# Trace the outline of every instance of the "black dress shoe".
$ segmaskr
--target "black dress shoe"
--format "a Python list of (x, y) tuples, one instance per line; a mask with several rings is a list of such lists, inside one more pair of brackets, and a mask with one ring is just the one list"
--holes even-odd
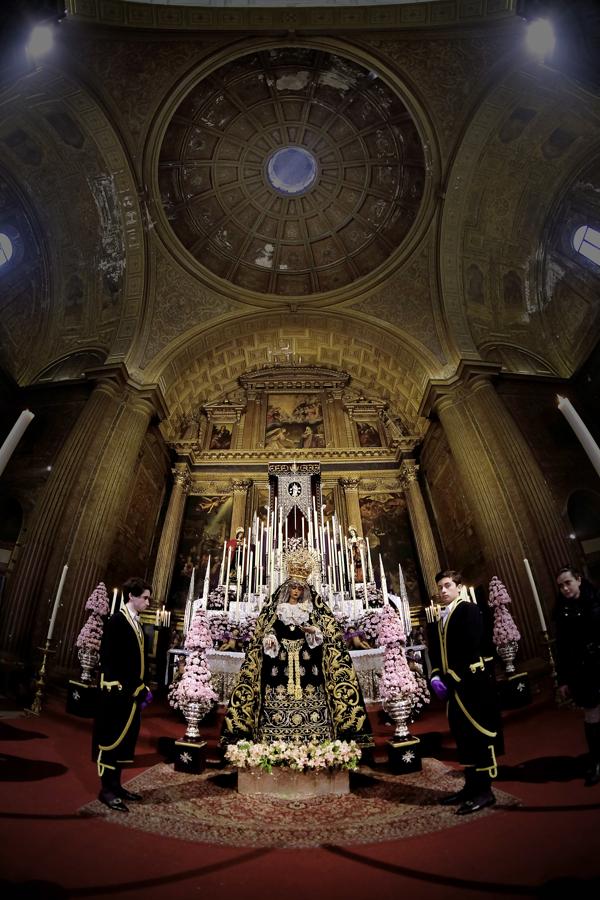
[(456, 810), (455, 814), (461, 816), (473, 814), (485, 808), (495, 805), (497, 798), (491, 793), (467, 800)]
[(135, 802), (142, 801), (143, 799), (142, 795), (130, 791), (123, 787), (119, 787), (119, 797), (123, 799), (131, 802)]
[(438, 801), (440, 805), (446, 806), (450, 806), (458, 804), (461, 804), (467, 800), (468, 795), (464, 788), (458, 791), (448, 795), (444, 796)]
[(105, 805), (109, 808), (116, 811), (125, 812), (129, 811), (127, 806), (120, 797), (112, 797), (108, 798), (101, 793), (98, 795), (98, 799)]
[(586, 772), (584, 784), (586, 787), (590, 787), (600, 783), (600, 761), (593, 763), (590, 769)]

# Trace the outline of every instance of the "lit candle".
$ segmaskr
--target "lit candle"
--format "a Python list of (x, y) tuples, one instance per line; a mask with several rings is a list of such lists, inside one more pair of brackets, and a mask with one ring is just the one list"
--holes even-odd
[(547, 627), (536, 586), (528, 559), (523, 559), (524, 563), (532, 591), (534, 600), (537, 610), (541, 626), (543, 632), (547, 632)]
[(111, 615), (115, 614), (116, 610), (118, 592), (118, 588), (116, 586), (113, 590), (113, 596), (112, 600), (110, 613)]
[(568, 398), (557, 395), (558, 403), (558, 407), (568, 421), (593, 465), (598, 475), (600, 475), (600, 449), (594, 440), (589, 430), (571, 403)]
[(64, 585), (68, 569), (68, 565), (64, 565), (60, 580), (51, 615), (47, 636), (47, 641), (51, 640), (53, 633), (57, 614)]
[(28, 425), (35, 416), (30, 410), (23, 410), (0, 448), (0, 474), (1, 476), (15, 449)]

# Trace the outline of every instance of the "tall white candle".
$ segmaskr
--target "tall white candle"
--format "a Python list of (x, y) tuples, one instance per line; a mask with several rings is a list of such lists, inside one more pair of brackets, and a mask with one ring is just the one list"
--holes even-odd
[(366, 540), (367, 551), (368, 565), (369, 580), (372, 584), (374, 582), (374, 578), (370, 546), (368, 536)]
[(111, 615), (115, 614), (116, 610), (117, 603), (118, 589), (116, 586), (113, 590), (113, 596), (112, 600), (110, 613)]
[(223, 548), (222, 560), (221, 565), (219, 577), (219, 585), (223, 585), (224, 575), (224, 571), (226, 552), (226, 541), (224, 541)]
[(210, 565), (211, 557), (209, 553), (206, 569), (203, 587), (202, 604), (203, 608), (207, 610), (207, 604), (209, 589), (210, 569)]
[(224, 608), (226, 611), (229, 607), (229, 599), (228, 595), (229, 587), (230, 569), (231, 559), (231, 545), (228, 549), (227, 560), (227, 568), (225, 584), (224, 603)]
[(381, 587), (383, 595), (383, 599), (384, 605), (389, 605), (389, 600), (387, 586), (387, 582), (383, 565), (381, 554), (379, 554), (380, 571), (381, 581)]
[(55, 625), (56, 618), (65, 581), (68, 569), (68, 565), (64, 565), (60, 580), (51, 615), (47, 636), (48, 642), (52, 637)]
[(1, 476), (15, 449), (28, 425), (35, 416), (30, 410), (23, 410), (0, 448), (0, 474)]
[(253, 581), (255, 580), (254, 557), (254, 551), (250, 550), (249, 558), (248, 573), (248, 595), (253, 594)]
[(477, 602), (474, 587), (470, 585), (468, 589), (471, 601), (476, 604)]
[(367, 573), (365, 570), (365, 560), (362, 542), (359, 545), (359, 550), (361, 563), (362, 579), (364, 585), (367, 581)]
[(541, 626), (543, 632), (547, 632), (547, 627), (536, 586), (528, 559), (523, 559), (524, 563), (532, 591), (533, 596)]
[(568, 421), (593, 465), (598, 475), (600, 475), (600, 448), (594, 440), (589, 430), (577, 412), (568, 398), (557, 395), (558, 403), (558, 407)]

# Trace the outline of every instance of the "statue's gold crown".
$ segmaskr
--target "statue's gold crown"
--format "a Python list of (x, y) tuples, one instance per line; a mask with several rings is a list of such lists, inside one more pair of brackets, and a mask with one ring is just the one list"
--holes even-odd
[(306, 548), (300, 548), (290, 551), (284, 555), (284, 562), (288, 579), (294, 579), (303, 583), (307, 582), (315, 568), (316, 562), (313, 551), (311, 551)]

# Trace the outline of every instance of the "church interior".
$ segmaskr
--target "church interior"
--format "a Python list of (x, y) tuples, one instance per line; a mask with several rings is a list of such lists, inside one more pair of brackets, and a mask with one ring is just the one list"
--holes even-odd
[[(600, 585), (600, 100), (600, 13), (592, 0), (296, 0), (163, 0), (18, 0), (3, 5), (0, 47), (0, 444), (25, 409), (34, 413), (0, 475), (0, 727), (6, 796), (2, 877), (11, 897), (172, 897), (179, 889), (262, 897), (274, 878), (277, 895), (293, 898), (315, 878), (332, 898), (355, 890), (428, 898), (593, 896), (600, 876), (591, 838), (600, 798), (568, 773), (586, 751), (576, 710), (555, 702), (552, 653), (556, 571), (569, 564)], [(89, 759), (90, 722), (65, 713), (66, 684), (80, 673), (76, 642), (86, 617), (85, 601), (101, 581), (111, 596), (133, 574), (153, 585), (148, 625), (156, 702), (143, 720), (136, 774), (160, 761), (159, 740), (182, 732), (162, 693), (169, 647), (182, 636), (191, 593), (223, 589), (227, 549), (241, 528), (251, 544), (273, 517), (273, 472), (318, 472), (314, 523), (308, 507), (301, 528), (334, 535), (333, 565), (322, 574), (334, 591), (345, 568), (338, 551), (352, 532), (362, 543), (364, 578), (407, 600), (410, 624), (419, 630), (436, 598), (436, 572), (456, 568), (484, 604), (493, 576), (507, 586), (520, 636), (517, 665), (530, 678), (531, 704), (506, 712), (505, 803), (475, 822), (431, 824), (405, 838), (270, 845), (139, 830), (76, 813), (94, 797), (94, 768)], [(452, 766), (443, 707), (434, 699), (413, 730), (441, 736), (440, 758)], [(529, 39), (539, 17), (553, 22), (556, 45), (543, 51)], [(379, 703), (368, 707), (380, 745), (387, 732)], [(27, 44), (34, 26), (45, 26), (50, 45)], [(209, 718), (210, 746), (216, 747), (217, 725)], [(26, 718), (37, 687), (40, 710)]]

